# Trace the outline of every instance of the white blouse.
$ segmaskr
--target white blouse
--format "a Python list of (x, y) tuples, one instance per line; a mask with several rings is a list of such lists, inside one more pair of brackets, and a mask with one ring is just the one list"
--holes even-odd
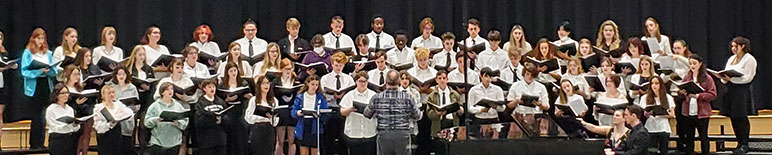
[[(667, 116), (655, 116), (651, 115), (646, 121), (644, 126), (648, 131), (650, 133), (655, 133), (662, 132), (671, 133), (671, 130), (669, 122)], [(641, 100), (637, 105), (643, 108), (646, 108), (647, 104), (648, 104), (646, 98), (647, 98), (649, 94), (646, 94), (641, 97)], [(673, 97), (668, 94), (665, 94), (668, 103), (670, 108), (671, 108), (675, 107), (675, 103)], [(655, 105), (661, 105), (659, 98), (655, 98)]]
[(46, 108), (46, 112), (45, 117), (47, 122), (48, 128), (48, 133), (52, 133), (65, 134), (77, 132), (80, 128), (79, 124), (74, 125), (72, 124), (67, 124), (59, 121), (55, 119), (57, 119), (62, 117), (67, 116), (75, 118), (74, 114), (75, 112), (73, 108), (66, 104), (63, 106), (53, 103)]
[(155, 49), (148, 45), (142, 45), (146, 52), (146, 64), (152, 65), (162, 54), (170, 54), (170, 53), (167, 47), (163, 45), (159, 45), (159, 49)]
[(428, 49), (443, 48), (443, 44), (441, 39), (438, 37), (431, 35), (429, 38), (425, 39), (424, 40), (423, 36), (419, 36), (412, 40), (411, 44), (410, 45), (411, 48), (423, 47)]
[(114, 46), (113, 47), (112, 51), (107, 51), (105, 47), (106, 46), (99, 46), (93, 49), (92, 59), (92, 63), (94, 64), (98, 64), (99, 60), (103, 57), (107, 57), (117, 62), (122, 60), (123, 59), (124, 59), (123, 53), (124, 54), (122, 49), (118, 47)]
[(197, 42), (190, 43), (189, 46), (191, 46), (195, 47), (199, 49), (199, 51), (207, 53), (213, 55), (217, 55), (221, 53), (220, 49), (217, 43), (212, 41), (211, 41), (203, 43)]
[[(113, 104), (113, 108), (108, 108), (102, 103), (96, 105), (93, 109), (93, 114), (95, 114), (93, 127), (96, 129), (97, 133), (102, 134), (116, 127), (120, 129), (123, 136), (132, 136), (134, 128), (134, 121), (133, 116), (134, 114), (132, 110), (119, 101), (115, 101)], [(105, 116), (100, 111), (105, 108), (107, 108), (107, 110), (113, 118), (117, 120), (121, 120), (127, 118), (126, 120), (119, 122), (119, 124), (113, 127), (110, 126), (110, 122), (107, 121)]]
[[(672, 50), (669, 37), (665, 35), (660, 35), (660, 39), (658, 43), (658, 45), (662, 51), (663, 50), (667, 55), (671, 55), (673, 53)], [(657, 59), (655, 58), (659, 56), (659, 53), (657, 52), (651, 52), (651, 54), (652, 58)], [(641, 41), (649, 39), (645, 36), (641, 37)], [(642, 45), (645, 46), (649, 46), (647, 45)], [(654, 39), (656, 39), (655, 37)], [(642, 51), (642, 48), (641, 49)]]
[[(741, 77), (735, 77), (731, 78), (729, 82), (731, 82), (735, 84), (747, 84), (753, 81), (753, 79), (755, 76), (756, 72), (757, 62), (755, 58), (750, 54), (746, 53), (737, 64), (732, 64), (732, 62), (735, 59), (736, 55), (731, 56), (728, 60), (725, 66), (725, 69), (733, 69), (743, 74), (743, 76)], [(728, 81), (722, 80), (722, 83), (726, 83)]]
[[(274, 120), (269, 119), (269, 118), (258, 115), (255, 115), (254, 112), (257, 108), (256, 101), (257, 96), (253, 96), (248, 102), (249, 103), (244, 115), (244, 117), (245, 121), (249, 124), (262, 123), (270, 123), (277, 124), (278, 122), (279, 117), (274, 117), (273, 116)], [(267, 103), (269, 102), (262, 101), (261, 100), (260, 105), (260, 106), (269, 107), (274, 108)], [(278, 100), (276, 98), (272, 97), (268, 97), (268, 99), (273, 99), (274, 101), (274, 105), (278, 104)]]

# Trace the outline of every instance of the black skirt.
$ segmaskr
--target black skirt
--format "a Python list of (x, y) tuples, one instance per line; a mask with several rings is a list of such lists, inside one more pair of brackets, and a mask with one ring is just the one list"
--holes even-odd
[(293, 118), (292, 118), (290, 114), (291, 110), (290, 108), (283, 108), (277, 110), (279, 119), (279, 122), (277, 126), (286, 126), (295, 127), (296, 123), (297, 125), (297, 120)]
[(118, 125), (113, 128), (102, 134), (97, 134), (97, 146), (98, 154), (113, 155), (124, 155), (137, 154), (133, 152), (133, 142), (131, 136), (123, 136), (121, 132), (122, 126)]
[(274, 153), (274, 150), (276, 141), (275, 132), (275, 128), (269, 123), (258, 123), (251, 125), (250, 134), (249, 133), (250, 143), (250, 149), (251, 155), (270, 155)]
[(729, 117), (746, 117), (750, 114), (755, 115), (756, 113), (755, 108), (752, 102), (752, 94), (751, 83), (745, 84), (736, 84), (729, 82), (726, 85), (727, 90), (722, 103), (720, 111), (720, 114)]
[(78, 134), (72, 133), (60, 134), (62, 133), (50, 133), (49, 136), (49, 150), (51, 154), (56, 155), (75, 155), (77, 151), (76, 150), (77, 146)]
[(317, 139), (317, 135), (313, 133), (313, 123), (315, 118), (302, 118), (305, 119), (303, 125), (303, 137), (296, 137), (300, 143), (301, 146), (316, 148), (318, 147)]

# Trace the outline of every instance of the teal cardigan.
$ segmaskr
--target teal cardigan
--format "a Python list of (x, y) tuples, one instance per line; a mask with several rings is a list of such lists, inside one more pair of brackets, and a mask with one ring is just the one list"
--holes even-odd
[[(32, 98), (36, 90), (36, 83), (37, 85), (36, 79), (42, 75), (43, 73), (41, 69), (33, 70), (26, 69), (33, 63), (31, 51), (28, 49), (24, 49), (21, 61), (21, 72), (23, 77), (24, 87), (24, 94)], [(53, 68), (50, 68), (46, 75), (49, 82), (50, 91), (52, 90), (54, 85), (54, 78), (58, 73), (57, 69)], [(52, 53), (49, 49), (46, 53), (49, 60), (49, 64), (53, 63)]]

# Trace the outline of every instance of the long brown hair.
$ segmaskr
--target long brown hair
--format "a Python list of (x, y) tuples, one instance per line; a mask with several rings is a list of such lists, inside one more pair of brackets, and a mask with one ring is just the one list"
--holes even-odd
[[(654, 79), (655, 80), (659, 81), (659, 87), (660, 85), (658, 92), (659, 96), (657, 96), (659, 100), (660, 105), (661, 105), (667, 109), (669, 109), (669, 104), (667, 98), (667, 94), (664, 81), (658, 76), (653, 76), (648, 80), (653, 84)], [(647, 105), (653, 105), (655, 104), (655, 100), (654, 98), (655, 94), (652, 88), (651, 88), (647, 90), (647, 96), (646, 101), (647, 99)]]
[[(259, 105), (260, 99), (261, 101), (263, 97), (262, 94), (262, 82), (268, 82), (270, 83), (269, 79), (265, 76), (259, 76), (255, 84), (255, 93), (256, 91), (255, 98), (256, 96), (255, 104), (258, 105)], [(274, 106), (275, 102), (274, 104), (273, 95), (274, 97), (273, 89), (270, 85), (269, 88), (269, 89), (265, 97), (266, 102), (271, 106)]]
[[(63, 83), (57, 83), (54, 87), (53, 91), (50, 95), (50, 103), (54, 104), (58, 102), (58, 95), (60, 95), (61, 90), (66, 89), (68, 89)], [(69, 89), (68, 91), (69, 94)]]
[(236, 76), (237, 82), (239, 78), (240, 79), (241, 74), (243, 74), (239, 68), (241, 68), (238, 65), (232, 62), (228, 62), (225, 67), (223, 75), (223, 82), (226, 86), (227, 85), (230, 83), (230, 75), (228, 75), (228, 70), (231, 68), (237, 68), (237, 74)]
[(567, 79), (564, 79), (560, 80), (560, 88), (561, 86), (559, 93), (559, 99), (560, 97), (559, 103), (562, 104), (567, 104), (568, 102), (568, 97), (564, 90), (562, 90), (562, 85), (564, 82), (568, 82), (571, 86), (572, 91), (575, 95), (577, 92), (577, 91), (576, 87), (574, 87), (571, 81)]
[(140, 45), (148, 45), (150, 40), (148, 36), (152, 33), (153, 29), (158, 29), (160, 32), (160, 28), (158, 26), (152, 25), (153, 26), (149, 26), (146, 30), (140, 41)]
[[(538, 60), (546, 60), (553, 59), (557, 56), (555, 56), (555, 51), (556, 53), (557, 49), (554, 45), (550, 44), (547, 38), (543, 38), (539, 40), (533, 50), (529, 52), (530, 56), (535, 58)], [(548, 53), (546, 57), (541, 54), (540, 47), (541, 44), (546, 44), (549, 46)]]
[[(70, 80), (70, 76), (77, 70), (78, 72), (82, 72), (79, 74), (82, 74), (83, 70), (80, 69), (80, 68), (73, 65), (69, 65), (65, 67), (64, 72), (64, 83), (65, 85), (71, 82)], [(80, 80), (82, 79), (76, 79), (77, 81), (74, 85), (77, 91), (82, 91), (83, 89), (83, 81)]]
[(91, 60), (86, 60), (85, 57), (86, 54), (90, 54), (91, 52), (92, 51), (88, 48), (84, 48), (86, 47), (79, 49), (76, 54), (75, 61), (73, 64), (81, 69), (88, 69), (89, 66), (82, 66), (85, 65), (85, 61), (87, 61), (91, 64)]
[[(648, 17), (644, 23), (644, 32), (645, 36), (650, 37), (654, 37), (658, 40), (656, 41), (661, 41), (661, 31), (659, 22), (654, 18), (652, 17)], [(655, 25), (657, 28), (657, 30), (652, 34), (649, 33), (647, 29), (645, 29), (646, 25), (645, 24), (646, 21), (652, 21)]]
[[(45, 34), (45, 30), (42, 28), (37, 28), (33, 30), (33, 31), (26, 46), (27, 50), (28, 48), (32, 54), (35, 54), (48, 51), (49, 49), (48, 43), (47, 40), (47, 35)], [(44, 37), (44, 41), (43, 45), (39, 47), (34, 47), (36, 46), (36, 42), (35, 44), (34, 40), (36, 38), (40, 36), (42, 36)]]
[(130, 71), (130, 70), (123, 66), (119, 66), (113, 71), (112, 76), (113, 76), (112, 80), (115, 85), (119, 84), (119, 81), (117, 75), (120, 72), (124, 72), (125, 75), (126, 73), (126, 79), (125, 77), (124, 82), (127, 84), (131, 84), (132, 77)]
[(239, 72), (239, 76), (241, 76), (245, 71), (243, 70), (242, 63), (242, 59), (241, 57), (233, 58), (232, 53), (231, 55), (230, 50), (236, 47), (236, 46), (240, 46), (238, 47), (239, 49), (241, 45), (240, 44), (236, 42), (233, 42), (229, 44), (228, 48), (227, 52), (228, 51), (226, 59), (226, 63), (234, 62), (233, 61), (233, 59), (235, 59), (237, 60), (237, 64), (239, 68), (238, 67)]
[[(319, 77), (316, 75), (311, 75), (306, 78), (303, 86), (299, 89), (298, 93), (304, 93), (310, 88), (308, 88), (310, 83), (313, 81), (319, 81)], [(317, 93), (321, 92), (319, 88), (318, 87), (316, 93)]]

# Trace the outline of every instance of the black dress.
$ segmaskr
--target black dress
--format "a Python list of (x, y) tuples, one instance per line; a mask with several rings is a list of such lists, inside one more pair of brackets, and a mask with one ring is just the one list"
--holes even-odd
[[(227, 139), (227, 154), (232, 155), (243, 155), (248, 153), (248, 133), (249, 129), (247, 124), (244, 118), (245, 108), (245, 104), (248, 100), (241, 95), (236, 101), (230, 102), (226, 101), (227, 106), (233, 105), (234, 107), (224, 114), (222, 115), (226, 116), (227, 120), (222, 120), (227, 123), (225, 123), (225, 131)], [(238, 79), (239, 81), (237, 85), (239, 87), (245, 87), (249, 86), (249, 81), (239, 78)], [(218, 87), (218, 89), (228, 89), (228, 85), (223, 82)]]
[[(291, 107), (294, 103), (294, 100), (298, 92), (294, 91), (284, 92), (279, 92), (276, 88), (282, 84), (281, 78), (276, 78), (271, 84), (274, 89), (274, 95), (278, 102), (278, 107), (287, 106), (287, 108), (277, 108), (278, 115), (279, 119), (279, 122), (277, 126), (286, 126), (293, 127), (297, 124), (297, 120), (291, 117), (290, 113)], [(301, 84), (297, 81), (293, 82), (293, 86)]]

